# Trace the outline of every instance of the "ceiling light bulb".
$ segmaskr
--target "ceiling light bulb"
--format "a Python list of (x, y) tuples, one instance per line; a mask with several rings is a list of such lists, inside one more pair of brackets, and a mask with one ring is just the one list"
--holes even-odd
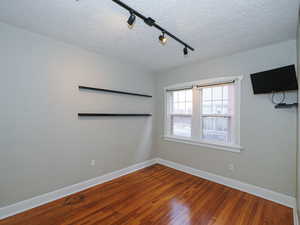
[(188, 49), (186, 45), (183, 50), (184, 56), (188, 56)]
[(127, 24), (128, 22), (128, 26), (131, 30), (134, 26), (135, 21), (136, 19), (136, 17), (131, 11), (130, 16), (128, 19)]
[(167, 38), (165, 37), (165, 33), (164, 32), (159, 36), (159, 40), (162, 45), (165, 45), (167, 42)]

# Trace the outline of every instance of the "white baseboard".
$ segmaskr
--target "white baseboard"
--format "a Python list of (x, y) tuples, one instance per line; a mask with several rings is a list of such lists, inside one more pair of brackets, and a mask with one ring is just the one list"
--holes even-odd
[(51, 192), (29, 199), (4, 207), (0, 208), (0, 219), (6, 218), (36, 207), (50, 202), (61, 198), (81, 191), (94, 186), (114, 179), (152, 165), (156, 163), (155, 159), (147, 161), (133, 165), (123, 169), (101, 176), (79, 183)]
[(297, 207), (294, 207), (293, 211), (294, 221), (294, 225), (299, 225), (299, 223), (298, 212)]
[(290, 196), (279, 193), (263, 188), (236, 180), (218, 175), (196, 169), (177, 163), (162, 159), (156, 159), (157, 163), (176, 169), (196, 176), (227, 186), (236, 189), (240, 190), (271, 201), (287, 206), (291, 208), (296, 208), (296, 201), (295, 197)]

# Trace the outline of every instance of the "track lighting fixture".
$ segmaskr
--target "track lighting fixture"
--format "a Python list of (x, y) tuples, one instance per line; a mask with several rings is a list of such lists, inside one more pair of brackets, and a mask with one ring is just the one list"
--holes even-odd
[(162, 44), (166, 44), (167, 40), (166, 35), (175, 40), (184, 46), (184, 50), (183, 51), (185, 56), (188, 55), (188, 49), (192, 51), (194, 51), (194, 48), (189, 45), (165, 29), (158, 25), (154, 19), (150, 17), (147, 17), (143, 15), (137, 11), (133, 9), (132, 8), (121, 1), (119, 0), (111, 0), (114, 2), (130, 12), (130, 16), (127, 22), (129, 26), (129, 28), (132, 28), (134, 24), (136, 17), (138, 17), (144, 21), (148, 26), (153, 27), (161, 31), (162, 33), (163, 34), (159, 36), (159, 40), (161, 43)]
[(130, 15), (127, 22), (128, 24), (128, 26), (131, 30), (133, 28), (136, 18), (136, 17), (132, 11), (131, 10)]
[(165, 35), (165, 32), (161, 32), (163, 33), (159, 36), (159, 40), (162, 45), (165, 45), (167, 43), (167, 39)]
[(188, 49), (186, 45), (183, 50), (184, 56), (188, 56)]

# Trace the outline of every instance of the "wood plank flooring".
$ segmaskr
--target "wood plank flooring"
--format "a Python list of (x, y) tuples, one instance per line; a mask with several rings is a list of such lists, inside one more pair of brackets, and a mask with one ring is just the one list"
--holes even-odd
[(0, 225), (293, 225), (293, 214), (292, 209), (258, 197), (221, 185), (157, 164), (152, 166), (103, 184), (91, 188), (81, 192), (36, 208), (6, 219), (0, 221)]

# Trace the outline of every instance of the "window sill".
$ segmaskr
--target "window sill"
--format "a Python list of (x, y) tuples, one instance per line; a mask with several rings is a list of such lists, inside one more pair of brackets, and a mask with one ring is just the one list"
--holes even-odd
[(174, 136), (165, 136), (162, 138), (166, 141), (171, 141), (180, 143), (193, 145), (205, 147), (211, 148), (219, 150), (229, 151), (231, 152), (240, 153), (243, 149), (241, 146), (235, 145), (226, 144), (214, 143), (205, 142), (197, 140), (186, 138)]

